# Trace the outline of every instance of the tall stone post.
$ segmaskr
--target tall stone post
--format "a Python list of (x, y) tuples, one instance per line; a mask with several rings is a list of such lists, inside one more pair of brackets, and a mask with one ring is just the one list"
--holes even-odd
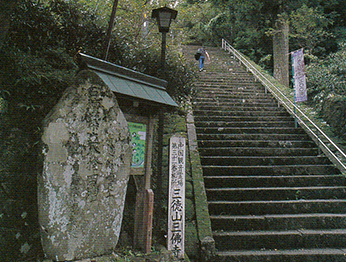
[(273, 37), (273, 47), (274, 69), (274, 77), (283, 85), (289, 87), (289, 54), (288, 56), (289, 50), (289, 24), (287, 20), (280, 19), (276, 23), (276, 30)]

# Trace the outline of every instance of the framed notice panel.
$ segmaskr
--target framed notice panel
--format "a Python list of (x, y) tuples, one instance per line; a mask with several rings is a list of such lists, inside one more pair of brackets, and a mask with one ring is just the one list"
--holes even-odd
[(131, 174), (136, 175), (144, 175), (145, 161), (146, 146), (147, 130), (147, 125), (142, 123), (128, 122), (131, 135), (132, 158), (131, 169)]

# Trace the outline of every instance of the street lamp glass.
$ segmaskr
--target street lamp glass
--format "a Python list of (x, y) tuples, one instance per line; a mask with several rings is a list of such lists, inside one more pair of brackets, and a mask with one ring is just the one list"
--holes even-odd
[(172, 13), (168, 12), (163, 11), (165, 12), (160, 12), (159, 15), (159, 27), (163, 29), (163, 30), (167, 30), (168, 31), (170, 26), (171, 20), (171, 14)]
[(160, 8), (152, 10), (152, 18), (156, 19), (159, 27), (159, 31), (163, 33), (167, 33), (169, 30), (172, 19), (173, 21), (176, 17), (178, 12), (165, 6), (165, 7)]

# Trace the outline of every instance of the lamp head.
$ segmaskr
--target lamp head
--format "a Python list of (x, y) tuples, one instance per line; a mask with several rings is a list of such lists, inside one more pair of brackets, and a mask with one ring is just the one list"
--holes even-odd
[(171, 9), (165, 6), (165, 7), (160, 8), (152, 10), (152, 18), (156, 19), (159, 27), (159, 32), (165, 32), (165, 33), (169, 32), (170, 25), (172, 20), (173, 20), (176, 18), (178, 11)]

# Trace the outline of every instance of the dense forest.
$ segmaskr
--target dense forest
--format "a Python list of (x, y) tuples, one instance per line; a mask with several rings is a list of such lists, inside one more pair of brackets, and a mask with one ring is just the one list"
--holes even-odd
[(334, 133), (345, 138), (346, 126), (346, 101), (345, 62), (346, 21), (344, 16), (346, 9), (346, 2), (341, 0), (326, 1), (316, 0), (310, 1), (304, 0), (290, 1), (248, 0), (243, 1), (235, 0), (187, 0), (179, 6), (183, 9), (178, 20), (182, 28), (187, 29), (186, 33), (190, 42), (201, 43), (208, 45), (218, 45), (223, 37), (237, 49), (245, 54), (270, 72), (273, 72), (273, 35), (277, 33), (277, 21), (286, 21), (289, 25), (289, 51), (304, 48), (304, 55), (307, 66), (308, 103), (317, 109), (316, 110), (334, 129)]
[[(278, 1), (258, 0), (252, 1), (220, 0), (148, 1), (120, 0), (116, 16), (108, 61), (168, 80), (170, 84), (168, 90), (173, 96), (182, 97), (190, 91), (191, 75), (187, 70), (186, 64), (179, 52), (179, 44), (190, 44), (220, 45), (221, 39), (225, 38), (236, 48), (271, 72), (273, 65), (272, 38), (276, 31), (276, 22), (280, 20), (288, 21), (290, 25), (290, 51), (304, 47), (305, 60), (308, 65), (308, 85), (310, 102), (315, 102), (318, 109), (322, 110), (324, 98), (330, 96), (337, 97), (345, 95), (344, 65), (343, 60), (345, 49), (346, 22), (343, 15), (346, 11), (346, 2), (341, 0), (325, 1), (318, 0), (310, 1)], [(22, 117), (27, 116), (33, 121), (40, 120), (29, 125), (33, 129), (55, 101), (77, 69), (74, 58), (79, 51), (100, 58), (104, 57), (106, 32), (113, 3), (111, 0), (78, 0), (72, 1), (54, 0), (22, 0), (10, 1), (2, 1), (3, 15), (1, 19), (4, 29), (1, 36), (1, 70), (0, 89), (1, 111), (6, 110), (11, 117), (11, 121), (23, 125)], [(164, 72), (159, 67), (160, 36), (155, 24), (150, 18), (152, 9), (164, 5), (169, 5), (178, 10), (178, 17), (172, 28), (168, 45), (168, 66)], [(148, 28), (143, 26), (146, 21), (150, 22)], [(342, 135), (345, 129), (337, 127)]]
[[(345, 0), (281, 0), (277, 1), (263, 0), (184, 0), (177, 1), (161, 0), (152, 1), (144, 0), (119, 0), (112, 36), (108, 61), (151, 75), (167, 80), (169, 84), (167, 90), (178, 102), (183, 103), (186, 96), (191, 95), (193, 74), (180, 50), (181, 44), (193, 44), (211, 46), (220, 46), (221, 39), (225, 38), (237, 49), (271, 72), (273, 65), (272, 39), (277, 29), (275, 24), (279, 21), (287, 21), (290, 26), (290, 51), (304, 48), (307, 71), (309, 103), (334, 129), (336, 134), (345, 138), (346, 128), (346, 19), (346, 4)], [(23, 256), (32, 256), (39, 251), (38, 236), (30, 233), (37, 231), (36, 209), (32, 203), (36, 203), (36, 174), (41, 171), (37, 161), (42, 120), (58, 100), (77, 72), (76, 55), (81, 52), (103, 59), (105, 54), (105, 45), (106, 33), (113, 2), (112, 0), (1, 0), (0, 5), (0, 171), (0, 187), (1, 197), (6, 196), (5, 203), (9, 199), (18, 206), (26, 205), (30, 211), (21, 209), (17, 212), (14, 207), (7, 203), (0, 212), (0, 224), (5, 233), (0, 235), (0, 241), (5, 244), (0, 247), (0, 254), (6, 252), (7, 248), (17, 242), (8, 237), (13, 228), (19, 228), (24, 243), (30, 243), (31, 248), (22, 252)], [(170, 6), (178, 11), (178, 16), (172, 27), (167, 39), (167, 65), (164, 70), (160, 66), (161, 36), (154, 21), (150, 19), (152, 9), (165, 5)]]

